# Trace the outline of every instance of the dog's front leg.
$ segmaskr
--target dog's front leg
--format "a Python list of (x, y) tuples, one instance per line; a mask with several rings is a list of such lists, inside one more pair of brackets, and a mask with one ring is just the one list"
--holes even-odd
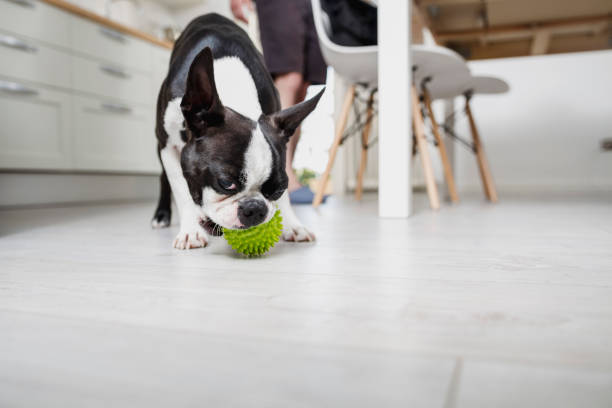
[(310, 242), (315, 240), (315, 235), (302, 224), (295, 214), (291, 205), (288, 191), (286, 190), (278, 201), (278, 205), (283, 219), (283, 226), (282, 237), (285, 241), (300, 242)]
[(208, 244), (205, 230), (200, 224), (203, 218), (202, 212), (200, 208), (193, 200), (189, 192), (188, 186), (181, 169), (180, 162), (180, 153), (174, 146), (168, 145), (160, 152), (161, 159), (169, 181), (176, 204), (178, 208), (180, 219), (180, 231), (173, 242), (173, 246), (178, 249), (186, 249), (204, 247)]

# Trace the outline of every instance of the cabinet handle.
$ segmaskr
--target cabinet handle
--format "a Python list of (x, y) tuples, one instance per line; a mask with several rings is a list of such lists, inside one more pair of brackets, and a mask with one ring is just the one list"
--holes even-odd
[(17, 38), (10, 36), (0, 34), (0, 45), (10, 48), (27, 52), (35, 53), (39, 50), (37, 48)]
[(5, 0), (7, 1), (14, 4), (24, 7), (33, 8), (35, 8), (35, 2), (31, 0)]
[(124, 79), (126, 79), (130, 78), (130, 75), (125, 71), (119, 68), (107, 65), (102, 65), (104, 66), (100, 66), (100, 70), (109, 75)]
[(113, 40), (121, 43), (125, 43), (127, 41), (125, 36), (119, 32), (115, 30), (108, 28), (104, 27), (100, 27), (99, 32), (103, 35)]
[(132, 112), (132, 108), (126, 105), (121, 104), (117, 103), (102, 103), (101, 106), (103, 110), (108, 111), (114, 113), (119, 113), (128, 114)]
[(18, 95), (29, 95), (34, 96), (39, 94), (39, 91), (36, 90), (15, 82), (11, 82), (5, 81), (0, 80), (0, 91)]

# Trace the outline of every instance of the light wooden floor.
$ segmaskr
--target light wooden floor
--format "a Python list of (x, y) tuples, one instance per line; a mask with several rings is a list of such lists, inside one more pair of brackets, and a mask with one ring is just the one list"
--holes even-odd
[(182, 252), (169, 248), (177, 227), (158, 232), (148, 228), (153, 204), (0, 211), (0, 407), (437, 407), (570, 407), (591, 408), (612, 406), (612, 195), (591, 197), (503, 198), (498, 206), (487, 205), (475, 196), (435, 213), (428, 210), (424, 199), (418, 203), (416, 215), (407, 220), (380, 220), (376, 216), (375, 196), (362, 203), (332, 201), (316, 213), (307, 206), (298, 211), (319, 237), (317, 244), (281, 244), (265, 259), (245, 260), (234, 257), (222, 240), (205, 249)]

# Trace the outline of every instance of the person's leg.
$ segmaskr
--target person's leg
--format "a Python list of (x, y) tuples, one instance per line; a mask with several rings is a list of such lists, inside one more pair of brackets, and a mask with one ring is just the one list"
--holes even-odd
[[(291, 72), (279, 75), (276, 75), (275, 84), (279, 92), (281, 103), (283, 109), (287, 108), (303, 101), (305, 97), (308, 84), (303, 81), (302, 73), (297, 72)], [(297, 190), (301, 187), (292, 165), (295, 152), (300, 135), (300, 130), (299, 128), (290, 139), (287, 146), (286, 166), (286, 170), (289, 180), (288, 188), (290, 192)]]
[[(297, 145), (300, 138), (301, 132), (301, 127), (299, 127), (289, 141), (287, 147), (287, 160), (288, 166), (292, 165)], [(301, 85), (297, 92), (296, 97), (295, 104), (299, 103), (305, 100), (308, 87), (309, 83), (302, 81)]]

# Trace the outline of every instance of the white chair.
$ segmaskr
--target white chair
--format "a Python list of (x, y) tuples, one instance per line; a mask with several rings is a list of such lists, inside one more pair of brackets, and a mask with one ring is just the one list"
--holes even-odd
[[(432, 45), (412, 45), (411, 50), (413, 69), (412, 100), (412, 117), (416, 150), (421, 156), (430, 204), (433, 209), (439, 209), (440, 202), (425, 135), (425, 125), (420, 103), (422, 99), (424, 107), (431, 120), (435, 141), (440, 153), (446, 182), (452, 202), (458, 201), (458, 196), (447, 152), (431, 107), (431, 100), (443, 97), (448, 98), (465, 94), (469, 87), (484, 87), (484, 81), (473, 82), (466, 61), (459, 55), (448, 48)], [(312, 205), (316, 207), (321, 203), (326, 185), (339, 147), (342, 142), (351, 106), (354, 102), (357, 85), (375, 91), (377, 82), (377, 60), (378, 46), (349, 47), (336, 44), (330, 39), (329, 21), (322, 9), (319, 0), (311, 0), (312, 4), (314, 21), (323, 57), (330, 66), (350, 83), (336, 126), (335, 136), (331, 147), (328, 163), (319, 183)], [(362, 134), (362, 144), (361, 161), (357, 178), (356, 198), (360, 200), (363, 184), (363, 176), (366, 166), (368, 142), (372, 112), (372, 104), (373, 92), (368, 100), (367, 119)]]
[[(438, 99), (450, 99), (460, 96), (465, 96), (465, 113), (468, 118), (473, 142), (468, 142), (458, 137), (452, 128), (443, 123), (444, 131), (465, 144), (475, 153), (486, 197), (492, 202), (497, 202), (498, 197), (489, 166), (470, 106), (471, 97), (476, 94), (498, 94), (507, 92), (509, 88), (508, 84), (500, 78), (485, 76), (469, 76), (461, 75), (436, 75), (437, 80), (431, 80), (427, 77), (414, 75), (421, 81), (422, 100), (432, 126), (432, 131), (436, 139), (441, 139), (439, 135), (439, 125), (431, 108), (431, 101)], [(449, 191), (452, 200), (452, 189), (449, 183)]]
[(510, 88), (507, 82), (499, 78), (491, 76), (480, 76), (472, 76), (469, 82), (465, 85), (463, 93), (465, 94), (466, 92), (474, 94), (490, 94), (488, 95), (496, 94), (500, 94), (508, 92)]
[[(478, 130), (475, 122), (470, 103), (472, 96), (479, 94), (499, 94), (509, 92), (509, 85), (503, 80), (499, 78), (488, 76), (471, 76), (466, 82), (446, 87), (440, 87), (431, 91), (432, 98), (445, 98), (463, 95), (465, 98), (465, 112), (468, 119), (472, 138), (472, 142), (471, 147), (476, 157), (485, 195), (490, 202), (498, 202), (498, 196), (489, 165)], [(456, 136), (453, 130), (445, 126), (445, 130), (452, 135)], [(432, 113), (432, 123), (436, 121)]]
[(426, 85), (432, 100), (452, 98), (463, 95), (467, 92), (473, 94), (499, 94), (508, 92), (509, 86), (505, 81), (499, 78), (490, 76), (474, 76), (471, 75), (467, 78), (454, 78), (449, 80), (434, 81)]
[(343, 141), (343, 137), (351, 107), (355, 102), (356, 86), (371, 91), (368, 99), (366, 117), (366, 123), (362, 131), (362, 151), (356, 193), (356, 197), (360, 199), (367, 157), (367, 148), (373, 112), (373, 98), (377, 83), (378, 76), (377, 59), (378, 49), (377, 45), (369, 46), (342, 46), (335, 43), (330, 39), (330, 29), (329, 20), (321, 7), (320, 0), (312, 0), (312, 5), (315, 28), (317, 33), (322, 54), (326, 62), (330, 66), (349, 83), (341, 111), (336, 124), (335, 135), (330, 151), (328, 162), (325, 170), (319, 182), (313, 202), (313, 206), (317, 207), (322, 201), (324, 193), (336, 156), (339, 147)]
[(431, 94), (432, 90), (438, 94), (452, 89), (456, 92), (453, 96), (459, 95), (463, 85), (467, 83), (471, 77), (468, 66), (463, 58), (452, 50), (443, 47), (432, 45), (412, 45), (411, 50), (411, 60), (413, 67), (412, 102), (412, 116), (416, 149), (420, 155), (431, 209), (438, 209), (440, 205), (439, 197), (425, 135), (425, 124), (419, 101), (423, 101), (423, 109), (431, 119), (432, 131), (436, 145), (440, 153), (444, 175), (452, 202), (458, 202), (458, 196), (454, 180), (452, 169), (444, 141), (440, 133), (431, 105), (432, 98)]

